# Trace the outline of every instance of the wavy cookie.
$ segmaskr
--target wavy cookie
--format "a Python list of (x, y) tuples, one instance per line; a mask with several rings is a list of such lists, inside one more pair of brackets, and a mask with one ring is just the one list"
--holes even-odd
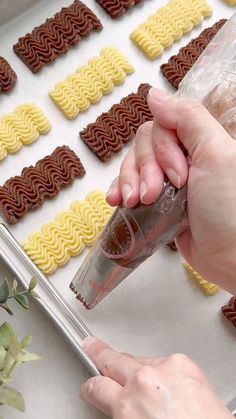
[(97, 3), (101, 6), (102, 6), (105, 11), (114, 19), (115, 19), (126, 13), (129, 9), (133, 8), (136, 5), (144, 1), (142, 0), (96, 0)]
[(222, 312), (229, 321), (236, 327), (236, 298), (234, 295), (229, 301), (227, 305), (226, 305), (221, 308)]
[(109, 111), (102, 114), (98, 117), (94, 123), (90, 123), (84, 130), (80, 132), (80, 137), (85, 143), (97, 156), (101, 161), (105, 162), (109, 160), (113, 157), (114, 153), (118, 153), (123, 147), (127, 143), (133, 139), (140, 125), (145, 122), (154, 119), (147, 103), (147, 97), (149, 90), (152, 87), (148, 84), (141, 84), (136, 93), (132, 93), (126, 97), (123, 98), (120, 103), (112, 106)]
[(160, 67), (163, 74), (172, 85), (177, 89), (179, 84), (200, 56), (207, 46), (217, 33), (227, 21), (226, 19), (221, 19), (212, 26), (202, 31), (200, 35), (196, 38), (192, 40), (184, 47), (179, 50), (178, 54), (172, 56), (167, 63), (164, 64)]
[(182, 37), (186, 33), (192, 30), (194, 26), (199, 25), (205, 17), (211, 16), (212, 10), (205, 0), (170, 0), (166, 6), (158, 10), (157, 13), (149, 17), (147, 21), (140, 25), (131, 33), (130, 38), (142, 51), (148, 58), (153, 59), (157, 58), (167, 48), (171, 46), (174, 42)]
[(51, 125), (47, 118), (41, 110), (34, 104), (23, 104), (16, 108), (15, 111), (0, 118), (0, 160), (4, 159), (8, 155), (17, 152), (23, 145), (27, 145), (33, 142), (42, 134), (46, 134), (51, 130)]
[(224, 1), (227, 5), (234, 6), (236, 5), (236, 0), (224, 0)]
[(22, 171), (21, 175), (13, 177), (7, 180), (3, 186), (0, 186), (0, 210), (1, 214), (9, 224), (15, 224), (27, 214), (29, 210), (34, 210), (40, 207), (46, 199), (51, 199), (57, 195), (61, 189), (68, 187), (72, 183), (76, 177), (81, 177), (85, 174), (85, 170), (78, 156), (66, 145), (61, 147), (57, 147), (51, 155), (46, 156), (37, 162), (35, 166), (25, 167)]
[(23, 246), (23, 248), (33, 261), (44, 273), (48, 275), (53, 273), (58, 267), (66, 264), (69, 260), (71, 256), (79, 255), (85, 248), (93, 245), (108, 221), (113, 212), (113, 208), (108, 205), (105, 198), (105, 193), (94, 191), (87, 196), (86, 200), (74, 202), (68, 210), (58, 215), (55, 220), (42, 226), (40, 231), (31, 235)]
[(8, 92), (14, 88), (17, 78), (17, 76), (13, 69), (11, 67), (9, 63), (4, 58), (0, 56), (0, 94), (3, 92)]
[(65, 81), (57, 84), (53, 90), (49, 92), (49, 96), (62, 113), (69, 119), (75, 118), (79, 113), (79, 112), (87, 110), (90, 105), (99, 101), (103, 95), (110, 93), (116, 85), (123, 83), (127, 74), (133, 73), (134, 69), (126, 57), (124, 57), (118, 49), (111, 47), (107, 47), (101, 51), (100, 56), (90, 59), (87, 65), (78, 69), (75, 74), (68, 76)]
[(62, 8), (60, 12), (56, 13), (53, 18), (47, 19), (45, 23), (36, 28), (31, 32), (20, 38), (17, 43), (13, 46), (14, 51), (19, 57), (30, 69), (34, 73), (39, 72), (44, 66), (53, 62), (62, 54), (68, 51), (73, 46), (80, 43), (81, 39), (85, 38), (93, 31), (98, 31), (102, 29), (102, 25), (100, 21), (92, 11), (84, 4), (80, 0), (75, 0), (70, 6)]
[(183, 264), (185, 268), (192, 276), (200, 286), (203, 291), (205, 294), (210, 296), (215, 294), (221, 289), (216, 285), (207, 281), (200, 275), (186, 262)]

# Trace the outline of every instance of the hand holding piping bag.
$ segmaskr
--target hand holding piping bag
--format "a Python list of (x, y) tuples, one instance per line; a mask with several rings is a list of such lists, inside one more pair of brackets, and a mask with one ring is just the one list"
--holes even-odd
[[(235, 184), (236, 180), (236, 143), (232, 138), (216, 120), (200, 103), (171, 96), (157, 89), (150, 89), (148, 101), (154, 117), (154, 121), (141, 126), (136, 135), (134, 145), (129, 151), (120, 169), (120, 175), (112, 184), (107, 195), (108, 202), (112, 205), (119, 205), (123, 199), (124, 206), (134, 207), (140, 200), (145, 204), (149, 204), (155, 201), (161, 192), (163, 186), (164, 172), (177, 188), (182, 187), (187, 180), (188, 193), (189, 228), (176, 239), (177, 245), (184, 258), (204, 277), (232, 293), (236, 293), (236, 284), (234, 272), (236, 263), (236, 250), (235, 246), (236, 234), (236, 216), (235, 212), (236, 192)], [(187, 150), (190, 160), (189, 174), (185, 157), (181, 145)]]
[[(135, 143), (128, 153), (121, 167), (120, 176), (112, 184), (107, 196), (108, 202), (113, 205), (118, 205), (122, 202), (129, 207), (135, 206), (140, 201), (147, 205), (157, 200), (163, 186), (164, 172), (178, 189), (187, 181), (188, 195), (189, 228), (176, 238), (179, 250), (185, 258), (199, 273), (231, 292), (236, 293), (235, 267), (236, 263), (236, 213), (235, 209), (236, 195), (236, 144), (234, 140), (203, 106), (196, 102), (170, 96), (156, 89), (151, 89), (149, 96), (149, 104), (154, 116), (154, 122), (142, 125), (136, 134)], [(230, 419), (231, 415), (217, 396), (199, 367), (185, 355), (175, 354), (167, 358), (141, 359), (115, 351), (95, 338), (87, 338), (84, 342), (84, 348), (97, 365), (104, 376), (90, 378), (81, 389), (81, 397), (115, 419), (207, 419), (211, 418), (222, 419)], [(189, 170), (182, 149), (182, 144), (187, 151), (190, 161)]]

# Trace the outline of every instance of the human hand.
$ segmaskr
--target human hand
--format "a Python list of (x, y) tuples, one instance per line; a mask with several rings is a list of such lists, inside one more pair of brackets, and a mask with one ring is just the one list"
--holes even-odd
[(233, 418), (221, 400), (217, 397), (205, 376), (198, 366), (186, 356), (182, 354), (176, 354), (166, 358), (154, 358), (150, 359), (140, 358), (135, 358), (129, 355), (117, 352), (102, 342), (94, 338), (87, 338), (84, 342), (84, 348), (104, 375), (91, 378), (81, 387), (80, 395), (83, 399), (96, 407), (114, 419), (207, 419), (211, 418), (218, 419), (228, 419)]
[[(164, 172), (176, 187), (182, 187), (188, 179), (188, 198), (189, 228), (176, 239), (177, 245), (184, 258), (202, 275), (210, 281), (233, 293), (236, 293), (236, 281), (234, 272), (236, 267), (236, 186), (236, 143), (232, 138), (204, 107), (197, 102), (171, 96), (157, 89), (151, 89), (148, 98), (150, 108), (154, 117), (154, 121), (142, 125), (136, 135), (135, 140), (122, 164), (119, 177), (112, 184), (107, 196), (108, 202), (112, 205), (119, 205), (123, 199), (124, 206), (132, 207), (140, 200), (145, 204), (150, 204), (158, 198), (163, 186)], [(181, 145), (185, 148), (189, 154), (191, 163), (189, 173), (185, 157)]]

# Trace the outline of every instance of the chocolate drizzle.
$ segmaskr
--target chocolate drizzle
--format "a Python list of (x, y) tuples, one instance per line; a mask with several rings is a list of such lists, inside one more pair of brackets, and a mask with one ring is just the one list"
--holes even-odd
[(0, 56), (0, 93), (3, 92), (7, 92), (11, 90), (14, 86), (16, 82), (17, 78), (17, 76), (13, 69), (12, 69), (10, 65), (4, 58)]
[(221, 309), (223, 313), (230, 322), (236, 327), (236, 298), (234, 295), (229, 301), (229, 303), (221, 308)]
[(226, 22), (226, 19), (222, 19), (210, 27), (201, 32), (201, 34), (196, 38), (190, 41), (185, 47), (181, 48), (177, 55), (170, 57), (169, 61), (161, 66), (161, 70), (163, 74), (172, 85), (177, 89), (179, 84), (200, 56), (210, 42), (213, 38)]
[(126, 13), (127, 11), (143, 1), (144, 0), (96, 0), (98, 4), (100, 4), (107, 13), (114, 19)]
[(84, 130), (80, 132), (80, 137), (99, 158), (101, 161), (105, 162), (111, 159), (114, 153), (121, 151), (123, 145), (131, 141), (134, 137), (139, 126), (144, 122), (152, 120), (153, 117), (147, 103), (147, 97), (149, 90), (152, 87), (148, 84), (141, 84), (138, 89), (137, 93), (132, 93), (126, 97), (123, 98), (120, 103), (112, 106), (109, 111), (100, 115), (94, 123), (90, 123)]
[(81, 177), (85, 174), (85, 170), (78, 156), (68, 146), (56, 147), (52, 154), (45, 157), (37, 162), (35, 166), (26, 167), (22, 171), (21, 175), (13, 177), (7, 180), (4, 185), (0, 187), (0, 210), (1, 214), (10, 225), (16, 223), (30, 210), (34, 210), (42, 206), (45, 199), (51, 199), (57, 195), (61, 189), (68, 187), (76, 177)]
[(90, 310), (91, 309), (91, 305), (86, 302), (86, 301), (80, 293), (77, 293), (76, 289), (73, 284), (73, 282), (71, 282), (69, 286), (69, 287), (74, 294), (76, 295), (76, 299), (78, 299), (84, 306), (87, 310)]
[(86, 37), (94, 30), (98, 31), (102, 29), (102, 25), (100, 21), (92, 11), (84, 4), (80, 0), (76, 0), (68, 7), (64, 7), (50, 19), (47, 19), (45, 23), (36, 28), (31, 32), (20, 38), (13, 48), (15, 52), (34, 74), (41, 70), (44, 65), (52, 63), (60, 55), (68, 51), (73, 46), (79, 43), (81, 39)]

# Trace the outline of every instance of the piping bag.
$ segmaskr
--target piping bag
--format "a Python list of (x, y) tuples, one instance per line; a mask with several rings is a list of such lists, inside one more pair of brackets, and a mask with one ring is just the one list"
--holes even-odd
[[(139, 204), (131, 209), (121, 206), (117, 208), (101, 235), (96, 244), (91, 250), (79, 269), (70, 285), (72, 290), (87, 309), (93, 308), (132, 272), (158, 249), (171, 241), (188, 227), (187, 198), (187, 185), (178, 190), (166, 178), (161, 194), (157, 201), (150, 205)], [(235, 139), (236, 137), (236, 13), (220, 30), (181, 82), (177, 94), (180, 97), (194, 98), (201, 102)]]

